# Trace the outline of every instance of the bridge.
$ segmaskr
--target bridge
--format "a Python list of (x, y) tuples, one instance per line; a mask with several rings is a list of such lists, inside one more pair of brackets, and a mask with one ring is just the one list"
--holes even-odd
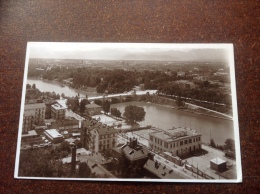
[[(105, 99), (103, 98), (108, 99), (115, 98), (122, 99), (128, 96), (133, 96), (137, 95), (137, 96), (149, 94), (149, 95), (156, 94), (157, 90), (146, 90), (142, 91), (132, 91), (125, 93), (112, 94), (99, 96), (93, 97), (88, 97), (88, 100), (90, 100)], [(83, 97), (82, 99), (84, 99)]]

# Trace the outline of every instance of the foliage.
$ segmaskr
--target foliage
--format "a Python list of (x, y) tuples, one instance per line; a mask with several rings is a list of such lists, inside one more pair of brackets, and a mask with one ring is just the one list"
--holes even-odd
[(81, 162), (80, 164), (79, 162), (78, 176), (81, 178), (89, 178), (91, 175), (91, 170), (87, 163), (85, 162)]
[(225, 141), (225, 146), (227, 150), (234, 151), (235, 149), (235, 141), (232, 139), (230, 138)]
[(125, 107), (125, 111), (123, 115), (126, 119), (127, 122), (130, 123), (143, 121), (145, 117), (146, 112), (145, 112), (143, 107), (139, 107), (134, 105), (130, 105)]
[(70, 170), (67, 166), (62, 164), (61, 161), (54, 159), (52, 154), (51, 153), (48, 149), (31, 149), (20, 153), (19, 174), (19, 176), (34, 177), (69, 177)]
[(80, 102), (80, 106), (79, 107), (81, 115), (82, 114), (84, 113), (86, 109), (86, 104), (89, 102), (85, 99), (82, 99)]
[(108, 100), (104, 100), (103, 105), (102, 106), (105, 113), (108, 113), (110, 110), (110, 101)]
[(111, 115), (112, 115), (119, 118), (120, 116), (121, 118), (121, 113), (119, 109), (115, 108), (111, 108)]
[(210, 139), (210, 146), (214, 148), (216, 147), (215, 141), (212, 139)]
[(69, 154), (71, 151), (71, 147), (69, 142), (65, 141), (64, 141), (57, 147), (62, 151), (67, 151)]
[(31, 85), (29, 84), (27, 84), (26, 87), (26, 89), (31, 89)]

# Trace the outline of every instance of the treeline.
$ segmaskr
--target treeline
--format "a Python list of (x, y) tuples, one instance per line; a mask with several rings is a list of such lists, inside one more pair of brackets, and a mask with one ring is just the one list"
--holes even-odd
[(157, 89), (165, 83), (165, 82), (177, 80), (177, 72), (172, 71), (167, 73), (163, 71), (126, 71), (122, 69), (116, 69), (112, 70), (93, 68), (91, 67), (73, 68), (62, 67), (58, 66), (50, 68), (44, 67), (43, 70), (36, 70), (37, 65), (30, 65), (28, 72), (28, 77), (41, 77), (44, 79), (61, 81), (69, 78), (73, 78), (73, 82), (72, 87), (77, 88), (92, 87), (96, 87), (98, 93), (120, 93), (131, 90), (136, 85), (144, 84), (145, 89)]
[(28, 75), (33, 77), (42, 76), (42, 78), (50, 80), (56, 80), (61, 81), (69, 78), (73, 78), (72, 83), (72, 87), (76, 88), (95, 87), (98, 93), (122, 93), (126, 91), (130, 91), (134, 86), (143, 85), (143, 89), (147, 89), (158, 90), (159, 93), (169, 95), (173, 95), (205, 101), (207, 101), (229, 105), (231, 104), (231, 99), (229, 94), (225, 92), (222, 88), (217, 85), (213, 85), (206, 81), (198, 81), (194, 82), (195, 87), (187, 87), (176, 83), (175, 81), (181, 79), (189, 79), (187, 78), (177, 78), (177, 71), (159, 71), (161, 70), (153, 71), (146, 70), (142, 71), (128, 71), (121, 69), (116, 69), (112, 70), (95, 68), (91, 67), (72, 68), (62, 67), (58, 66), (38, 71), (35, 70), (36, 66), (34, 68), (30, 67), (29, 70)]

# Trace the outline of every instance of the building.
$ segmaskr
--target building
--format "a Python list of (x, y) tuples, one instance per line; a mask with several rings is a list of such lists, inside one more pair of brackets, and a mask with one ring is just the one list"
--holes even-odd
[(34, 130), (30, 130), (32, 131), (28, 131), (27, 134), (22, 134), (21, 139), (21, 145), (32, 145), (44, 143), (44, 141), (41, 136), (37, 134)]
[(123, 153), (130, 162), (132, 164), (138, 165), (139, 166), (143, 166), (148, 159), (148, 156), (149, 152), (145, 147), (138, 143), (137, 139), (135, 138), (131, 139), (130, 137), (130, 142), (129, 142), (121, 148)]
[(92, 116), (96, 115), (101, 113), (102, 109), (102, 107), (94, 103), (89, 103), (91, 104), (88, 104), (85, 106), (87, 111), (88, 111), (89, 115)]
[(29, 111), (24, 111), (23, 118), (23, 122), (22, 133), (26, 133), (31, 130), (33, 129), (34, 121), (34, 116), (35, 114), (33, 110), (27, 110)]
[(57, 103), (52, 105), (51, 106), (51, 116), (52, 118), (57, 120), (61, 120), (65, 119), (65, 116), (66, 108), (61, 105)]
[(181, 175), (182, 174), (178, 174), (168, 167), (164, 166), (166, 165), (161, 165), (156, 161), (150, 159), (143, 165), (144, 169), (146, 169), (148, 173), (147, 173), (149, 177), (153, 178), (168, 179), (184, 179), (186, 178)]
[(62, 135), (55, 129), (48, 129), (50, 130), (45, 130), (44, 134), (45, 134), (46, 139), (47, 139), (53, 143), (59, 143), (63, 142), (64, 139)]
[(102, 124), (93, 119), (89, 119), (91, 120), (86, 120), (82, 122), (81, 140), (83, 147), (84, 147), (95, 152), (105, 151), (106, 150), (110, 151), (116, 146), (117, 138), (117, 132), (113, 127)]
[[(29, 119), (31, 124), (31, 122), (37, 125), (42, 124), (44, 123), (45, 115), (45, 109), (46, 107), (44, 103), (35, 103), (33, 104), (25, 104), (24, 107), (24, 121), (28, 120)], [(28, 130), (28, 126), (26, 126), (27, 128)], [(29, 118), (30, 116), (32, 118)], [(26, 129), (22, 130), (25, 131), (25, 130)]]
[(79, 125), (79, 120), (73, 119), (74, 120), (64, 119), (66, 120), (51, 122), (51, 123), (49, 127), (50, 129), (53, 128), (54, 128), (61, 132), (64, 131), (66, 131), (70, 133), (76, 132), (80, 132)]
[(211, 160), (210, 161), (210, 168), (218, 172), (222, 172), (226, 170), (227, 168), (226, 163), (227, 162), (219, 158), (215, 158)]
[(187, 156), (193, 152), (197, 150), (201, 149), (201, 134), (197, 133), (196, 130), (193, 130), (189, 128), (179, 128), (173, 127), (172, 129), (156, 131), (149, 134), (149, 147), (154, 150), (158, 152), (169, 152), (176, 156), (183, 157)]

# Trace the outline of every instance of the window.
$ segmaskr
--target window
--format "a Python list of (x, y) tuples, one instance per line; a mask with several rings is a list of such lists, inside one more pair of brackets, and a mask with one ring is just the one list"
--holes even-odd
[(168, 143), (166, 142), (164, 142), (164, 147), (168, 148), (166, 147), (168, 147)]
[(180, 146), (184, 145), (183, 144), (183, 141), (180, 141)]
[(153, 141), (153, 137), (151, 136), (150, 135), (150, 140)]
[(184, 140), (184, 143), (187, 144), (188, 144), (188, 140)]
[(189, 139), (189, 143), (192, 143), (192, 139)]

